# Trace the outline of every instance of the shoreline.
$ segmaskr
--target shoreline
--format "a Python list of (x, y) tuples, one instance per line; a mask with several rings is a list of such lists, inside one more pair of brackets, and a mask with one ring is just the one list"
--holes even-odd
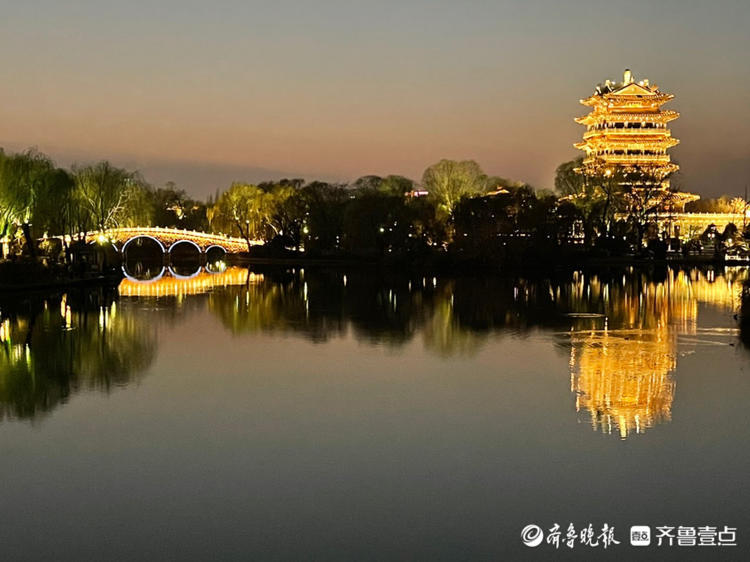
[(531, 269), (535, 270), (546, 269), (550, 271), (564, 269), (617, 266), (622, 267), (678, 266), (683, 267), (708, 265), (715, 266), (733, 266), (750, 265), (750, 261), (728, 259), (712, 256), (685, 256), (677, 258), (594, 257), (586, 257), (564, 261), (541, 262), (537, 260), (517, 261), (510, 262), (468, 259), (447, 255), (434, 256), (426, 258), (411, 259), (401, 258), (354, 258), (350, 257), (328, 258), (293, 256), (280, 258), (233, 255), (227, 257), (227, 264), (239, 266), (274, 266), (297, 267), (311, 266), (318, 267), (374, 267), (388, 269), (399, 268), (417, 270), (435, 270), (459, 273), (466, 270), (481, 270), (499, 272), (515, 272)]
[(9, 295), (59, 290), (95, 287), (117, 286), (123, 277), (122, 273), (115, 275), (99, 275), (53, 279), (48, 281), (25, 283), (10, 283), (0, 282), (0, 295), (4, 296)]
[[(297, 268), (374, 269), (392, 272), (456, 275), (467, 274), (503, 275), (508, 274), (514, 275), (526, 272), (555, 274), (562, 271), (586, 268), (634, 267), (639, 268), (668, 267), (731, 266), (750, 266), (750, 261), (723, 259), (711, 256), (687, 256), (676, 259), (640, 259), (629, 257), (595, 257), (559, 262), (543, 263), (535, 261), (509, 263), (461, 259), (454, 256), (435, 256), (431, 258), (411, 260), (400, 258), (309, 257), (305, 256), (269, 257), (251, 257), (234, 254), (226, 256), (227, 265), (242, 267)], [(109, 274), (102, 274), (61, 277), (47, 281), (25, 282), (0, 282), (0, 295), (30, 293), (40, 291), (107, 286), (116, 286), (125, 277), (118, 268)], [(11, 264), (7, 261), (4, 267), (11, 270), (16, 269), (18, 274), (29, 268), (27, 263)], [(39, 268), (49, 267), (37, 264)], [(55, 271), (49, 268), (50, 274)]]

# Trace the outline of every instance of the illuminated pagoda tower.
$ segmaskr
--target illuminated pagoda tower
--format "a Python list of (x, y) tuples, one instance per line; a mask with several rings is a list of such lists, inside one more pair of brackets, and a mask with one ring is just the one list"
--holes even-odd
[[(678, 170), (678, 165), (672, 162), (667, 150), (680, 142), (671, 135), (667, 124), (680, 116), (676, 111), (662, 109), (662, 105), (674, 98), (672, 94), (663, 93), (646, 79), (636, 82), (630, 70), (626, 68), (622, 82), (616, 83), (609, 80), (597, 86), (593, 95), (579, 102), (593, 109), (588, 115), (574, 119), (578, 123), (586, 126), (582, 141), (574, 145), (586, 153), (581, 172), (592, 175), (600, 174), (611, 175), (618, 169), (625, 176), (647, 178), (640, 180), (652, 186), (657, 182), (665, 196), (669, 189), (669, 176)], [(698, 199), (697, 194), (677, 193), (659, 199), (669, 202), (670, 210), (682, 210), (685, 203)]]

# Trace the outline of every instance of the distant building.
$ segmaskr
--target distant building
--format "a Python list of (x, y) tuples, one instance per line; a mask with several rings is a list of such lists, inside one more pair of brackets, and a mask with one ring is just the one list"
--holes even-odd
[(671, 134), (667, 124), (680, 116), (676, 111), (662, 109), (662, 105), (674, 98), (672, 94), (662, 93), (656, 85), (651, 85), (647, 79), (636, 82), (630, 70), (626, 68), (622, 82), (615, 83), (609, 80), (596, 86), (595, 93), (579, 102), (593, 110), (587, 115), (574, 120), (586, 127), (582, 141), (574, 145), (586, 154), (581, 171), (585, 173), (610, 175), (620, 172), (620, 176), (638, 176), (652, 188), (657, 183), (661, 189), (661, 193), (655, 192), (654, 197), (662, 205), (667, 204), (670, 211), (682, 211), (685, 203), (698, 199), (698, 195), (686, 193), (676, 193), (666, 196), (669, 189), (669, 176), (678, 170), (678, 165), (671, 161), (668, 150), (679, 143)]

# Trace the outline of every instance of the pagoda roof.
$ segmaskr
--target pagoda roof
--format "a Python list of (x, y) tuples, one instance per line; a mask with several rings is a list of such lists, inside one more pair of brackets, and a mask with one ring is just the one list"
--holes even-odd
[(580, 101), (581, 105), (592, 106), (615, 103), (631, 103), (635, 100), (640, 101), (662, 104), (667, 102), (674, 98), (674, 94), (668, 94), (657, 91), (652, 91), (645, 94), (630, 94), (617, 91), (606, 93), (596, 93), (589, 97)]
[(648, 80), (635, 81), (630, 71), (626, 69), (622, 82), (613, 82), (608, 80), (603, 84), (597, 84), (594, 94), (587, 98), (580, 100), (583, 105), (591, 106), (600, 104), (605, 101), (609, 103), (621, 101), (622, 102), (632, 101), (633, 98), (646, 98), (663, 103), (672, 99), (673, 95), (660, 92), (657, 85), (650, 85)]
[(642, 84), (631, 82), (633, 83), (624, 84), (620, 87), (604, 94), (605, 95), (632, 96), (645, 96), (658, 95), (658, 89), (652, 89)]
[(640, 95), (659, 95), (661, 93), (656, 85), (651, 86), (647, 79), (636, 83), (629, 71), (626, 71), (623, 81), (615, 83), (608, 80), (603, 84), (598, 84), (595, 90), (595, 95), (605, 95), (609, 94), (635, 96)]

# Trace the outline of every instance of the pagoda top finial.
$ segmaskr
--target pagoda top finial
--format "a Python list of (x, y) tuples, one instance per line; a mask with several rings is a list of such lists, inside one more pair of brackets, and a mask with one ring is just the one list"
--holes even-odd
[(634, 82), (634, 78), (632, 73), (630, 69), (625, 69), (623, 77), (623, 83), (627, 85)]

